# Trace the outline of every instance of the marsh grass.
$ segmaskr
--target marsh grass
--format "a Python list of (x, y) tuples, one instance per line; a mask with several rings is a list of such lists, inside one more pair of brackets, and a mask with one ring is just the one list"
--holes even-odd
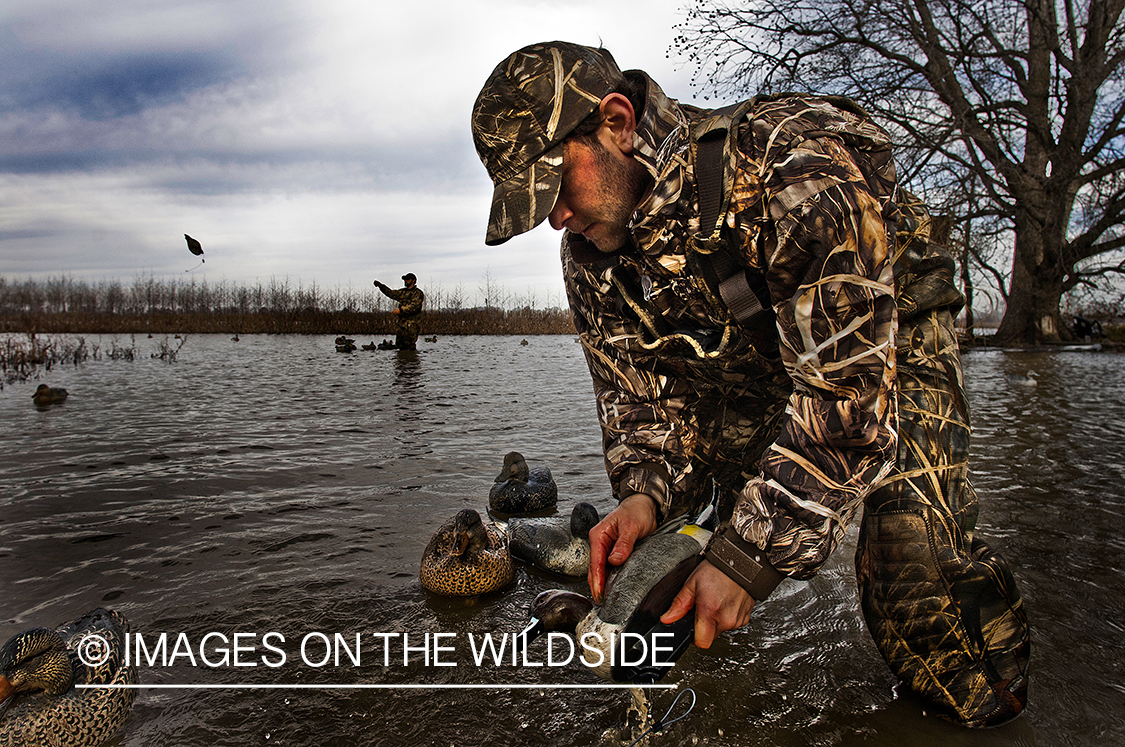
[(0, 348), (0, 387), (7, 383), (35, 378), (42, 372), (48, 372), (61, 365), (77, 365), (89, 359), (97, 351), (88, 346), (84, 337), (78, 337), (74, 339), (42, 337), (32, 334), (23, 339), (7, 337)]

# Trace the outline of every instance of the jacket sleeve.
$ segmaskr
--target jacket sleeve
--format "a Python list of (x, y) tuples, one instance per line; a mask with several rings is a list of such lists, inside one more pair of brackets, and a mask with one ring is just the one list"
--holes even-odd
[(384, 295), (398, 302), (404, 289), (395, 289), (383, 284), (378, 286), (377, 286)]
[(781, 431), (759, 461), (761, 475), (748, 481), (736, 506), (731, 525), (743, 539), (762, 549), (775, 569), (800, 579), (813, 575), (839, 542), (863, 499), (893, 467), (898, 447), (895, 375), (895, 304), (893, 270), (893, 202), (878, 184), (870, 184), (851, 152), (834, 138), (824, 137), (797, 145), (752, 189), (768, 209), (770, 230), (760, 235), (751, 222), (741, 223), (735, 205), (731, 218), (762, 259), (774, 309), (782, 359), (793, 385)]

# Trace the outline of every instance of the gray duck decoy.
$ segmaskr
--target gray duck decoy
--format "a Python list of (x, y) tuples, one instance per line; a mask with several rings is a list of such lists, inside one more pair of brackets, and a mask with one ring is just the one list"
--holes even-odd
[(0, 745), (56, 745), (60, 747), (94, 747), (102, 744), (119, 731), (134, 704), (135, 690), (128, 688), (102, 688), (80, 689), (74, 685), (98, 684), (129, 685), (137, 683), (135, 667), (125, 664), (128, 625), (122, 614), (99, 607), (76, 621), (55, 629), (37, 628), (14, 635), (0, 650), (0, 726)]
[[(694, 614), (690, 612), (674, 624), (664, 625), (659, 620), (701, 558), (700, 551), (706, 544), (712, 532), (698, 526), (673, 522), (639, 543), (609, 583), (603, 604), (598, 606), (588, 597), (564, 589), (541, 592), (532, 604), (532, 620), (518, 637), (523, 647), (550, 630), (573, 632), (578, 641), (583, 641), (585, 662), (598, 675), (613, 682), (639, 684), (656, 682), (668, 671), (694, 637)], [(642, 656), (636, 640), (626, 637), (626, 656), (622, 657), (618, 638), (623, 631), (644, 636), (648, 655)], [(655, 641), (661, 647), (659, 657), (653, 654), (653, 633), (672, 634)], [(621, 664), (623, 658), (632, 665)], [(601, 653), (600, 662), (594, 651)]]
[(1038, 376), (1037, 372), (1030, 370), (1025, 375), (1017, 374), (1010, 374), (1006, 377), (1009, 384), (1019, 386), (1037, 386), (1038, 382), (1036, 378)]
[(582, 502), (575, 505), (570, 515), (538, 518), (514, 518), (507, 522), (507, 531), (512, 555), (545, 571), (567, 576), (578, 577), (587, 575), (590, 557), (589, 531), (600, 521), (597, 509), (589, 503)]
[(446, 596), (471, 596), (494, 591), (510, 583), (515, 575), (506, 537), (493, 525), (484, 525), (476, 510), (464, 509), (447, 521), (436, 531), (424, 551), (420, 567), (420, 580), (424, 587), (435, 593)]
[(553, 509), (557, 503), (557, 487), (549, 469), (543, 465), (531, 469), (520, 452), (511, 451), (505, 456), (503, 467), (489, 493), (489, 506), (491, 510), (508, 515), (518, 515)]

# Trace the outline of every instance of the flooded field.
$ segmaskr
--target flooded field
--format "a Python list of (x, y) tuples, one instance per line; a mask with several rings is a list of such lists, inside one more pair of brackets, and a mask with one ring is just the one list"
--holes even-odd
[[(71, 390), (66, 404), (38, 410), (30, 400), (37, 381), (6, 386), (0, 394), (5, 446), (0, 457), (0, 641), (27, 627), (61, 624), (98, 605), (114, 607), (147, 641), (185, 639), (193, 654), (139, 669), (147, 685), (258, 685), (271, 687), (142, 690), (118, 745), (158, 745), (625, 745), (628, 691), (573, 687), (600, 683), (576, 665), (532, 667), (477, 659), (476, 643), (520, 630), (534, 595), (553, 586), (585, 587), (521, 567), (507, 590), (470, 600), (450, 600), (427, 593), (416, 580), (421, 551), (438, 525), (464, 507), (482, 510), (505, 453), (513, 449), (553, 469), (563, 511), (580, 499), (611, 509), (589, 379), (579, 345), (570, 337), (443, 337), (416, 352), (335, 352), (330, 336), (190, 336), (173, 364), (150, 358), (139, 339), (137, 360), (99, 360), (53, 370), (44, 382)], [(863, 627), (851, 567), (856, 531), (813, 582), (785, 582), (745, 627), (706, 651), (690, 650), (664, 682), (694, 690), (697, 706), (649, 745), (1105, 745), (1125, 743), (1125, 686), (1116, 666), (1125, 659), (1125, 539), (1124, 534), (1125, 355), (986, 351), (965, 355), (966, 384), (974, 407), (974, 476), (983, 503), (979, 528), (1012, 561), (1034, 626), (1031, 704), (1023, 718), (998, 729), (972, 733), (925, 714), (920, 704), (902, 696)], [(676, 692), (650, 691), (653, 712), (664, 714)], [(1008, 376), (1035, 370), (1037, 386), (1013, 384)]]

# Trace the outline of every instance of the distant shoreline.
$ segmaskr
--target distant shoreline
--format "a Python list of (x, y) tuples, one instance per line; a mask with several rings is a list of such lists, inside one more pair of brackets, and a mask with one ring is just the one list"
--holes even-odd
[[(309, 310), (242, 312), (196, 312), (156, 311), (149, 313), (103, 313), (55, 312), (0, 314), (0, 334), (321, 334), (344, 335), (356, 338), (394, 336), (395, 318), (390, 312), (327, 311)], [(419, 318), (421, 335), (536, 335), (573, 334), (575, 329), (568, 309), (476, 309), (423, 312)]]

